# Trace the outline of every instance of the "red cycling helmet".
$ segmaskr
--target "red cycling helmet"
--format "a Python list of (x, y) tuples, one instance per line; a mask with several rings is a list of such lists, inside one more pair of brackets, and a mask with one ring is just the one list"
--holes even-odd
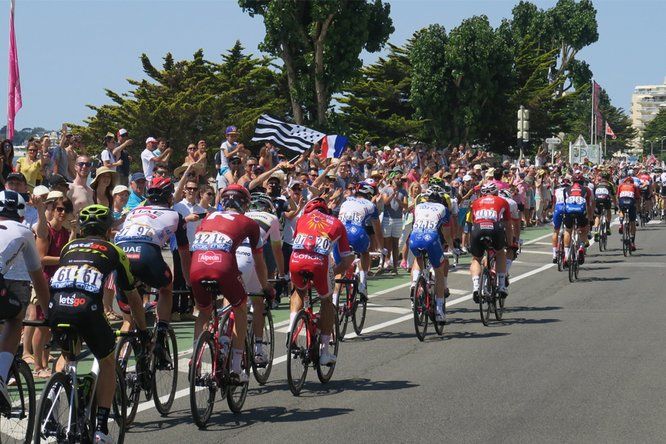
[(168, 198), (172, 196), (174, 192), (174, 187), (172, 182), (170, 178), (166, 177), (153, 177), (147, 187), (146, 194), (147, 199), (154, 202), (166, 202)]
[(242, 186), (237, 184), (233, 184), (226, 187), (222, 192), (220, 199), (223, 208), (232, 208), (244, 212), (250, 203), (251, 199), (251, 196), (248, 190)]
[(307, 202), (303, 210), (303, 214), (306, 214), (316, 210), (321, 212), (325, 214), (330, 214), (331, 212), (326, 202), (322, 197), (316, 197)]

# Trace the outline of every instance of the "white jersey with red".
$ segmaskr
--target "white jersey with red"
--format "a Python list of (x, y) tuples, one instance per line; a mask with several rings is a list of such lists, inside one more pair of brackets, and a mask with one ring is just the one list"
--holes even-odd
[(517, 202), (511, 198), (503, 197), (502, 198), (509, 204), (511, 220), (512, 221), (514, 222), (521, 221), (521, 217)]
[(473, 202), (471, 208), (472, 224), (480, 224), (502, 222), (506, 222), (510, 221), (511, 214), (511, 210), (508, 202), (501, 197), (494, 195), (485, 195)]
[[(250, 238), (246, 238), (236, 250), (236, 258), (239, 270), (242, 275), (244, 285), (249, 295), (262, 295), (262, 288), (257, 275), (250, 242)], [(244, 214), (248, 217), (258, 223), (260, 230), (260, 235), (263, 244), (269, 246), (273, 242), (281, 242), (281, 236), (279, 226), (279, 221), (276, 215), (267, 212), (259, 211), (252, 211)]]
[(320, 296), (327, 296), (333, 291), (334, 277), (332, 266), (329, 266), (330, 255), (335, 247), (340, 257), (344, 257), (353, 254), (350, 248), (345, 227), (338, 219), (315, 210), (311, 212), (304, 214), (298, 219), (295, 230), (289, 269), (292, 282), (298, 289), (304, 289), (307, 285), (307, 280), (302, 273), (311, 273), (314, 287)]
[(249, 243), (251, 254), (261, 252), (263, 244), (259, 224), (245, 215), (232, 211), (216, 211), (207, 216), (201, 223), (195, 234), (195, 239), (191, 246), (192, 252), (192, 261), (190, 271), (190, 279), (195, 300), (198, 308), (205, 310), (209, 309), (213, 302), (212, 295), (207, 292), (201, 283), (206, 280), (218, 282), (218, 291), (235, 307), (243, 303), (247, 297), (236, 258), (236, 252), (240, 245), (247, 239)]
[(178, 245), (180, 246), (188, 244), (186, 224), (181, 215), (175, 209), (159, 206), (150, 205), (135, 208), (128, 213), (123, 224), (115, 237), (115, 243), (119, 244), (131, 242), (146, 243), (152, 244), (161, 248), (168, 242), (172, 235), (175, 235)]

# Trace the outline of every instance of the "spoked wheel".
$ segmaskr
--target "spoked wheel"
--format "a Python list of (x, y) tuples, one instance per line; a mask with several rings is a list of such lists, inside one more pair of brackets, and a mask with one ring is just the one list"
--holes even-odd
[(341, 340), (346, 333), (348, 323), (352, 306), (353, 296), (353, 286), (349, 283), (342, 283), (340, 286), (340, 292), (338, 296), (337, 307), (338, 316), (337, 317), (337, 322), (339, 326)]
[(426, 334), (429, 315), (426, 304), (427, 292), (427, 284), (425, 279), (422, 276), (418, 281), (416, 286), (412, 290), (414, 325), (416, 334), (419, 341), (424, 341)]
[[(247, 394), (249, 386), (249, 381), (244, 383), (236, 384), (229, 383), (226, 387), (226, 396), (228, 405), (231, 411), (235, 413), (241, 413)], [(251, 369), (249, 347), (249, 342), (246, 340), (245, 348), (242, 359), (241, 366), (241, 370), (248, 373), (248, 376)], [(231, 374), (231, 367), (232, 359), (227, 359), (227, 374)]]
[(36, 399), (34, 382), (31, 371), (28, 365), (22, 360), (16, 359), (10, 368), (7, 380), (13, 383), (7, 385), (10, 404), (6, 410), (0, 410), (0, 443), (17, 443), (31, 442), (36, 409)]
[(488, 268), (484, 267), (480, 276), (479, 295), (479, 307), (481, 319), (484, 326), (488, 326), (492, 310), (494, 312), (492, 299), (493, 297), (493, 288), (490, 271)]
[(630, 249), (629, 240), (629, 235), (628, 231), (629, 227), (628, 224), (624, 224), (623, 227), (622, 244), (623, 254), (626, 258), (627, 257)]
[(504, 309), (505, 303), (505, 298), (501, 298), (498, 294), (495, 299), (494, 309), (495, 313), (495, 318), (497, 321), (501, 321), (503, 316)]
[[(252, 369), (255, 379), (260, 385), (264, 385), (268, 380), (272, 369), (274, 354), (275, 343), (274, 340), (274, 330), (273, 319), (271, 311), (265, 308), (263, 316), (264, 325), (262, 335), (262, 344), (256, 344), (255, 337), (252, 332), (248, 332), (250, 340), (250, 348)], [(255, 352), (257, 345), (260, 345), (266, 360), (266, 364), (258, 364), (255, 360)]]
[(125, 383), (125, 391), (127, 406), (127, 415), (125, 421), (127, 427), (133, 422), (137, 412), (141, 390), (141, 383), (137, 367), (137, 357), (139, 353), (138, 347), (134, 339), (129, 337), (122, 337), (116, 346), (115, 359)]
[(63, 373), (59, 372), (52, 375), (52, 376), (44, 387), (40, 401), (36, 425), (36, 430), (34, 440), (36, 444), (43, 442), (54, 443), (62, 443), (69, 442), (67, 434), (69, 412), (70, 406), (70, 397), (71, 387), (69, 377)]
[(296, 317), (289, 333), (288, 340), (287, 367), (287, 377), (289, 388), (294, 396), (298, 396), (303, 387), (310, 362), (309, 348), (311, 339), (307, 330), (307, 314), (302, 309)]
[[(435, 317), (434, 321), (433, 319), (433, 324), (437, 335), (442, 336), (444, 332), (444, 328), (445, 324), (444, 322), (438, 322)], [(434, 298), (433, 297), (432, 301), (435, 305), (436, 308), (436, 303)], [(444, 311), (445, 309), (445, 305), (444, 306)], [(445, 300), (444, 303), (445, 304)]]
[[(116, 365), (116, 386), (108, 423), (108, 434), (114, 443), (123, 444), (126, 430), (126, 419), (127, 410), (126, 389), (124, 375), (121, 371), (118, 365)], [(96, 423), (97, 411), (97, 402), (93, 401), (89, 419), (91, 438), (94, 442), (94, 424)]]
[(215, 349), (214, 338), (208, 330), (202, 332), (197, 341), (190, 364), (189, 373), (189, 383), (190, 407), (195, 424), (200, 428), (204, 428), (210, 418), (214, 404), (217, 388), (217, 384), (215, 378)]
[(574, 244), (573, 240), (572, 239), (569, 248), (568, 273), (568, 279), (572, 284), (575, 280), (574, 265), (577, 261)]
[(564, 249), (561, 239), (558, 245), (558, 249), (556, 254), (557, 256), (557, 267), (559, 272), (563, 271), (564, 255)]
[(574, 269), (574, 276), (577, 281), (579, 277), (580, 264), (579, 261), (578, 247), (576, 247), (576, 256), (574, 261), (572, 261), (572, 262)]
[[(360, 337), (365, 322), (367, 310), (367, 306), (368, 300), (367, 296), (357, 291), (355, 291), (354, 303), (352, 309), (352, 321), (355, 333)], [(357, 279), (357, 284), (354, 288), (359, 289), (358, 280), (358, 276)], [(366, 292), (367, 294), (367, 287)]]
[(164, 351), (163, 358), (154, 352), (154, 354), (151, 365), (153, 396), (154, 403), (156, 408), (161, 415), (167, 415), (172, 407), (177, 386), (178, 372), (178, 356), (176, 338), (173, 330), (170, 325), (163, 339), (161, 346)]
[[(336, 365), (336, 363), (325, 365), (320, 364), (319, 359), (317, 359), (316, 368), (318, 378), (322, 384), (329, 382), (334, 372)], [(329, 347), (329, 352), (332, 348), (332, 352), (339, 360), (339, 345), (340, 339), (337, 321), (333, 325), (333, 331), (328, 345)], [(320, 343), (322, 339), (321, 333), (319, 334), (317, 344), (315, 345), (317, 348), (317, 355), (319, 358)]]

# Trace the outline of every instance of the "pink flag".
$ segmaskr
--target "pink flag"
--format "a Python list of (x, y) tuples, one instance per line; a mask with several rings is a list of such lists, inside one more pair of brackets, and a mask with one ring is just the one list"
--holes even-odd
[(616, 139), (617, 138), (615, 134), (610, 125), (606, 122), (605, 134), (609, 136), (611, 136), (612, 139)]
[(10, 0), (10, 20), (9, 29), (10, 33), (9, 50), (9, 57), (8, 64), (9, 68), (8, 103), (7, 126), (7, 138), (11, 140), (14, 135), (14, 121), (16, 113), (21, 109), (22, 105), (17, 49), (14, 25), (14, 0)]

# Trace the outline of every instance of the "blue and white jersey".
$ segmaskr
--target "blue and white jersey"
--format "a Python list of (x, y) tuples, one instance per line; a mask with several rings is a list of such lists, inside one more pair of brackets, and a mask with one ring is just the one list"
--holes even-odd
[(451, 214), (447, 207), (440, 203), (428, 202), (424, 202), (415, 206), (414, 211), (414, 215), (413, 232), (438, 232), (440, 227), (448, 223)]
[(565, 199), (564, 194), (565, 186), (561, 186), (557, 188), (556, 188), (554, 193), (555, 199), (555, 207), (558, 208), (564, 208)]
[(348, 197), (341, 205), (338, 218), (346, 227), (351, 225), (364, 227), (370, 225), (370, 221), (374, 219), (378, 219), (379, 215), (376, 205), (368, 199), (353, 197)]

